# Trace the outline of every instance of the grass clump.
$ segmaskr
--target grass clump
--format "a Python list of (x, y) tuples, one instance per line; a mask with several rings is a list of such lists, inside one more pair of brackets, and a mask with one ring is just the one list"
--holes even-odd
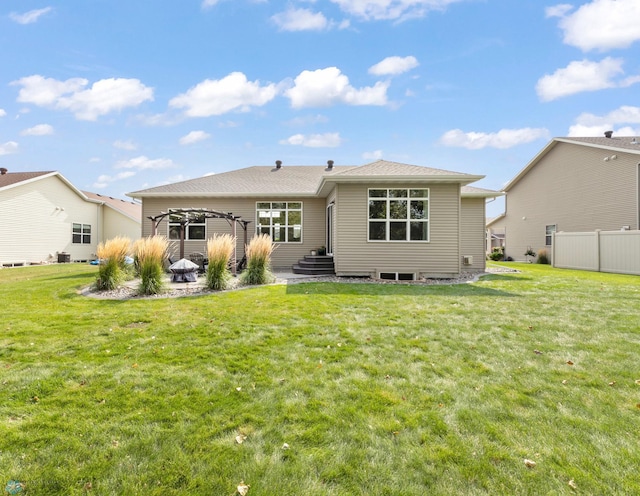
[(550, 260), (548, 253), (548, 250), (544, 248), (538, 250), (537, 255), (537, 263), (540, 264), (547, 264), (547, 265), (551, 263)]
[(271, 256), (275, 248), (270, 236), (266, 234), (261, 234), (252, 238), (246, 248), (247, 264), (247, 269), (242, 273), (241, 280), (244, 284), (251, 285), (256, 285), (265, 284), (272, 281), (274, 278), (270, 270)]
[(96, 279), (96, 287), (100, 290), (114, 290), (126, 277), (126, 270), (125, 259), (129, 252), (131, 246), (131, 242), (129, 238), (119, 236), (98, 244), (96, 253), (99, 260), (100, 261), (98, 275)]
[(209, 239), (207, 243), (207, 247), (208, 265), (206, 275), (206, 284), (209, 289), (218, 290), (226, 289), (232, 276), (229, 269), (229, 261), (235, 247), (236, 242), (236, 238), (228, 234), (217, 235), (217, 233), (214, 237)]
[(164, 275), (164, 263), (167, 256), (169, 245), (167, 239), (162, 235), (138, 239), (134, 245), (134, 250), (138, 274), (141, 280), (138, 290), (140, 294), (150, 295), (157, 294), (162, 290)]

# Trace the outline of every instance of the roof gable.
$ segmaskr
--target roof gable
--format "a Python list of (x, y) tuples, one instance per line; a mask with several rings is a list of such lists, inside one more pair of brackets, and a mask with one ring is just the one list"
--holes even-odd
[(531, 161), (506, 184), (502, 191), (507, 192), (514, 186), (559, 143), (564, 143), (577, 146), (583, 146), (592, 147), (624, 153), (640, 154), (640, 137), (613, 137), (609, 138), (603, 137), (556, 137), (551, 140)]
[(56, 174), (54, 171), (42, 171), (40, 172), (17, 172), (15, 173), (7, 172), (3, 174), (0, 174), (0, 190), (10, 187), (16, 186), (25, 183), (35, 180), (43, 178), (43, 176), (48, 176)]

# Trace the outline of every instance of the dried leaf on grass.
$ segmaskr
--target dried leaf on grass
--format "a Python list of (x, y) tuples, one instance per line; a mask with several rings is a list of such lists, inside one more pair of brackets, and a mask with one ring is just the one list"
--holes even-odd
[(524, 463), (526, 467), (530, 468), (534, 468), (536, 466), (536, 462), (532, 460), (528, 459), (524, 459)]
[(235, 440), (237, 444), (242, 444), (247, 438), (247, 436), (242, 434), (240, 434), (236, 436)]
[(577, 489), (577, 486), (573, 479), (571, 479), (568, 483), (569, 487), (570, 487), (575, 490)]

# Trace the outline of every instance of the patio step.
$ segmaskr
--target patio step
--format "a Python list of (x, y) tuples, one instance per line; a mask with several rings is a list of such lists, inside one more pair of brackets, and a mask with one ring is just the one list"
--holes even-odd
[(291, 267), (294, 274), (319, 275), (331, 275), (335, 274), (335, 268), (333, 258), (332, 256), (317, 256), (307, 255), (296, 264)]

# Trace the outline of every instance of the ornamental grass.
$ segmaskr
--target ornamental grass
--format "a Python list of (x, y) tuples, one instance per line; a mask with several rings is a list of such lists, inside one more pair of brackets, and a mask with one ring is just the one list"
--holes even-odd
[(167, 257), (169, 245), (168, 240), (162, 236), (152, 236), (154, 237), (141, 238), (134, 243), (134, 251), (137, 269), (141, 282), (137, 292), (146, 295), (157, 294), (163, 289), (164, 269), (164, 263)]
[(206, 275), (206, 283), (208, 288), (214, 290), (222, 290), (226, 289), (232, 276), (229, 267), (229, 261), (233, 253), (236, 243), (236, 238), (228, 234), (215, 235), (207, 241), (207, 247), (208, 265)]
[(271, 256), (275, 248), (270, 236), (266, 234), (262, 234), (254, 236), (246, 247), (247, 267), (241, 276), (241, 282), (248, 285), (256, 285), (265, 284), (274, 280), (274, 277), (270, 270)]
[(98, 244), (96, 253), (99, 260), (99, 269), (96, 284), (97, 289), (102, 290), (114, 290), (126, 277), (126, 273), (125, 260), (131, 247), (131, 242), (129, 238), (119, 236)]

